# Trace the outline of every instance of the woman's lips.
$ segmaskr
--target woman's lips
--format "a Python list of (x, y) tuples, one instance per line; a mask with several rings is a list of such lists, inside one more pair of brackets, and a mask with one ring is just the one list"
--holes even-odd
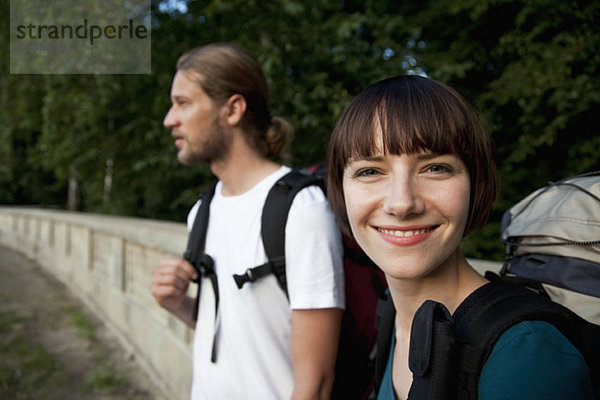
[(418, 227), (404, 228), (376, 227), (376, 230), (384, 240), (398, 246), (411, 246), (425, 241), (438, 226), (429, 226), (427, 227)]

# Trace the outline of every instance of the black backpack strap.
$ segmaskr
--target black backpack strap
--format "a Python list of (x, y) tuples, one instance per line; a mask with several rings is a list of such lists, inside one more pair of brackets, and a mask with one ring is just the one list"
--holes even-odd
[(429, 399), (444, 400), (455, 400), (456, 370), (456, 355), (453, 319), (445, 306), (438, 302), (427, 300), (419, 307), (413, 318), (411, 330), (409, 353), (409, 367), (413, 374), (413, 379), (408, 396), (408, 400), (425, 400)]
[(373, 387), (373, 391), (368, 399), (376, 399), (377, 395), (379, 391), (386, 368), (394, 332), (396, 311), (394, 307), (392, 299), (388, 292), (384, 299), (380, 298), (378, 299), (376, 311), (376, 324), (377, 332), (376, 351), (374, 380)]
[(270, 190), (265, 201), (262, 212), (261, 231), (263, 244), (268, 261), (262, 265), (247, 269), (244, 274), (232, 276), (240, 290), (246, 282), (253, 282), (270, 274), (275, 275), (281, 288), (287, 296), (287, 284), (285, 272), (285, 228), (290, 207), (297, 193), (306, 187), (314, 185), (324, 188), (323, 180), (304, 168), (293, 168), (291, 171), (278, 180)]
[[(552, 324), (580, 351), (589, 368), (595, 396), (600, 400), (600, 327), (583, 319), (567, 308), (521, 285), (506, 280), (488, 271), (486, 278), (491, 281), (478, 289), (464, 300), (450, 319), (443, 305), (430, 301), (425, 302), (417, 312), (413, 320), (409, 358), (409, 365), (413, 373), (413, 382), (409, 394), (409, 399), (450, 399), (477, 400), (480, 373), (500, 336), (514, 325), (524, 321), (544, 321)], [(384, 317), (379, 324), (378, 351), (376, 365), (375, 390), (379, 389), (389, 354), (394, 315), (389, 310), (383, 312)]]
[(202, 201), (201, 202), (198, 210), (190, 233), (188, 237), (187, 249), (184, 251), (183, 258), (194, 265), (199, 254), (204, 253), (210, 208), (210, 204), (214, 195), (217, 183), (215, 182), (197, 198)]
[[(524, 321), (543, 321), (553, 324), (579, 350), (586, 360), (593, 377), (597, 370), (593, 365), (598, 365), (598, 346), (600, 336), (592, 337), (600, 334), (600, 327), (587, 322), (565, 307), (551, 301), (546, 297), (524, 287), (506, 281), (489, 271), (485, 277), (491, 281), (474, 292), (458, 307), (453, 316), (455, 323), (455, 335), (458, 346), (459, 372), (458, 399), (476, 399), (480, 373), (500, 336), (514, 325)], [(595, 345), (596, 351), (590, 350)]]
[[(201, 287), (201, 276), (209, 278), (215, 295), (215, 320), (217, 317), (219, 302), (219, 294), (217, 277), (214, 266), (214, 260), (208, 255), (204, 253), (210, 212), (210, 204), (214, 195), (217, 183), (215, 182), (206, 191), (201, 194), (199, 198), (201, 202), (194, 221), (188, 240), (187, 248), (182, 257), (187, 260), (196, 270), (198, 274), (197, 285), (197, 292), (193, 314), (193, 321), (197, 320)], [(211, 361), (216, 362), (216, 333), (218, 328), (215, 323), (215, 336), (213, 339), (213, 345), (211, 357)]]
[(194, 281), (198, 284), (198, 293), (192, 319), (197, 320), (198, 306), (201, 277), (203, 273), (202, 269), (206, 268), (214, 271), (214, 263), (210, 257), (204, 254), (209, 218), (210, 204), (214, 195), (216, 186), (216, 182), (199, 196), (200, 204), (190, 233), (188, 239), (188, 244), (183, 256), (196, 270), (198, 274), (198, 279)]

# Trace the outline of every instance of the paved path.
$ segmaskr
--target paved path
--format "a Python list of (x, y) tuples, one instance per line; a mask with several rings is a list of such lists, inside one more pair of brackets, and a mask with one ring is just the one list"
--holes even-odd
[(2, 356), (0, 363), (0, 398), (41, 399), (67, 399), (105, 400), (112, 399), (151, 400), (162, 399), (155, 388), (151, 387), (147, 377), (101, 323), (70, 293), (66, 287), (34, 262), (15, 252), (0, 246), (0, 349)]

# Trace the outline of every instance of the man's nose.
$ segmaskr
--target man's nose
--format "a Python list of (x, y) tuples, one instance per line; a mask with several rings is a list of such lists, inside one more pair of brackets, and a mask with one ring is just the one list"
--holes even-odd
[(169, 110), (165, 116), (163, 121), (163, 125), (167, 128), (171, 128), (178, 125), (178, 121), (175, 115), (174, 109), (172, 105)]

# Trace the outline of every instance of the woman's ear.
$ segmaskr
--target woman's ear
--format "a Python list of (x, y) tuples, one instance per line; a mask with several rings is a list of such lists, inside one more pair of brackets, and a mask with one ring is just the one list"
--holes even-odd
[(247, 108), (247, 104), (245, 98), (240, 94), (233, 94), (227, 101), (225, 108), (227, 113), (226, 118), (227, 123), (231, 126), (235, 126), (239, 124), (243, 117), (245, 113)]

